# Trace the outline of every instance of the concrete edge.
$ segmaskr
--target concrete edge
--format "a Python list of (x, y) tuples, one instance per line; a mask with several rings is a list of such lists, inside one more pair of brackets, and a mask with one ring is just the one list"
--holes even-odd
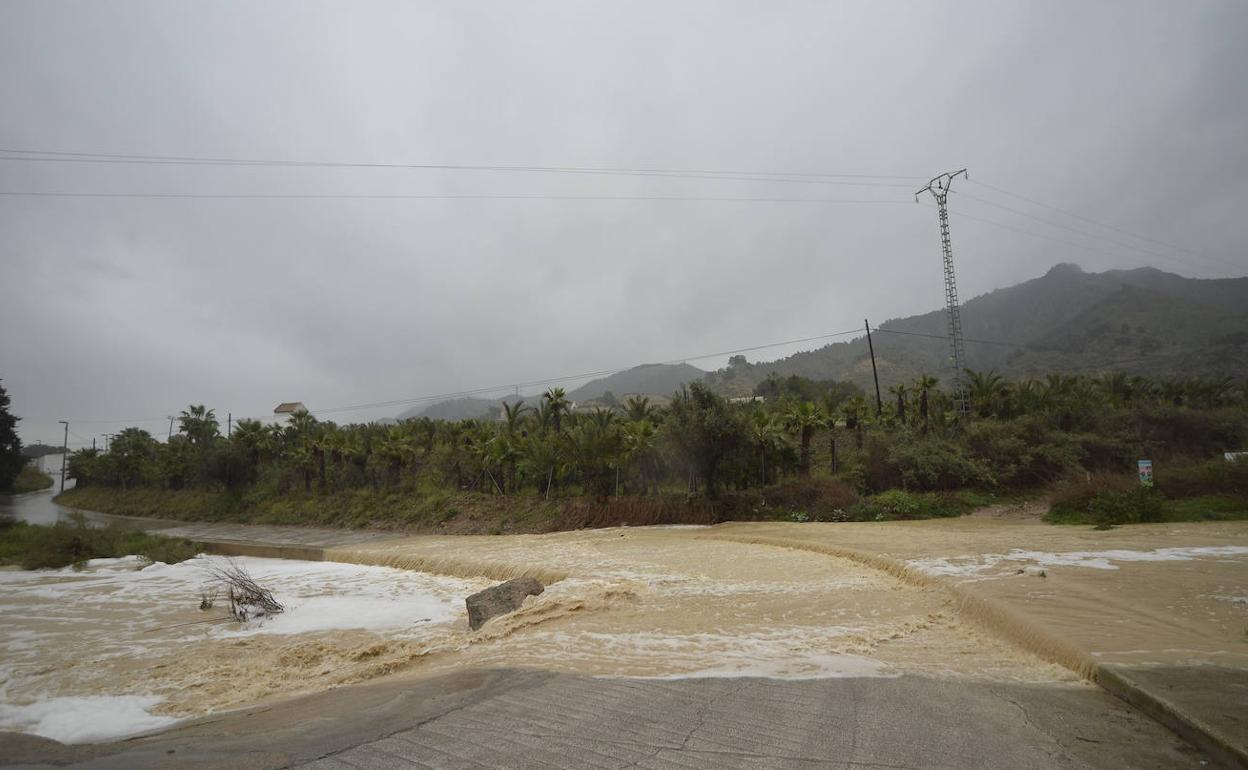
[(1050, 640), (1051, 634), (1040, 624), (1013, 611), (994, 600), (976, 594), (973, 589), (954, 584), (942, 578), (918, 572), (897, 559), (856, 549), (818, 544), (784, 538), (710, 535), (708, 539), (806, 550), (851, 560), (862, 565), (880, 570), (917, 587), (936, 587), (944, 590), (959, 603), (958, 611), (979, 625), (1042, 658), (1062, 665), (1143, 713), (1225, 766), (1239, 770), (1248, 770), (1248, 747), (1240, 746), (1217, 729), (1185, 713), (1180, 707), (1129, 678), (1118, 668), (1097, 663), (1090, 654), (1071, 645), (1055, 645)]
[(1110, 665), (1097, 666), (1095, 681), (1099, 686), (1171, 730), (1205, 753), (1229, 767), (1248, 770), (1248, 749), (1237, 744), (1218, 729), (1187, 713), (1177, 705), (1144, 687), (1129, 677), (1121, 668)]
[(265, 544), (220, 540), (196, 540), (203, 544), (205, 552), (214, 555), (288, 559), (310, 561), (325, 561), (325, 549), (320, 547)]

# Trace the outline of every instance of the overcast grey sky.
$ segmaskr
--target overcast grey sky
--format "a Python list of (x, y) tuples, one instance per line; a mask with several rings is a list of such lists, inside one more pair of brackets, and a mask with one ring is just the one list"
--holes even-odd
[[(951, 199), (955, 250), (963, 298), (1042, 274), (1056, 262), (1074, 261), (1089, 270), (1154, 265), (1195, 277), (1223, 277), (1248, 273), (1248, 77), (1248, 4), (1241, 2), (497, 2), (74, 2), (5, 0), (0, 9), (0, 148), (21, 150), (382, 163), (687, 169), (874, 175), (856, 185), (483, 171), (94, 164), (0, 160), (0, 192), (243, 194), (446, 194), (849, 199), (860, 203), (628, 200), (81, 198), (0, 195), (0, 370), (27, 442), (60, 440), (59, 418), (73, 419), (71, 445), (122, 427), (124, 417), (160, 433), (160, 417), (199, 402), (236, 415), (266, 415), (281, 400), (302, 400), (314, 410), (604, 369), (821, 334), (939, 308), (944, 298), (935, 212), (913, 202), (912, 190), (937, 172), (968, 165), (972, 176)], [(1032, 206), (981, 182), (1187, 249), (1178, 251)], [(966, 194), (1108, 238), (1094, 239), (967, 198)], [(396, 414), (398, 407), (336, 414), (339, 421)], [(751, 353), (751, 361), (791, 351)]]

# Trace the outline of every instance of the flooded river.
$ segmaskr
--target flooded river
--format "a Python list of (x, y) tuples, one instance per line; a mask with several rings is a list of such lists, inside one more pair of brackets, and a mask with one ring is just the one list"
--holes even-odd
[[(470, 666), (534, 667), (602, 676), (662, 678), (744, 676), (799, 678), (917, 674), (931, 677), (1080, 686), (1077, 674), (968, 615), (960, 584), (1004, 603), (1105, 659), (1156, 662), (1218, 658), (1248, 663), (1243, 589), (1248, 571), (1248, 527), (1129, 528), (1111, 533), (967, 519), (914, 525), (744, 525), (607, 529), (539, 535), (392, 538), (328, 549), (325, 562), (238, 559), (290, 609), (275, 619), (240, 625), (198, 608), (208, 556), (179, 565), (144, 565), (133, 559), (101, 561), (82, 571), (0, 572), (0, 728), (34, 731), (64, 740), (87, 740), (157, 727), (172, 720), (391, 675), (421, 675)], [(548, 589), (516, 612), (469, 632), (462, 599), (502, 579), (525, 574), (540, 578)], [(890, 572), (856, 556), (873, 548), (901, 567)], [(102, 724), (88, 735), (73, 725)], [(108, 717), (65, 720), (64, 713)]]

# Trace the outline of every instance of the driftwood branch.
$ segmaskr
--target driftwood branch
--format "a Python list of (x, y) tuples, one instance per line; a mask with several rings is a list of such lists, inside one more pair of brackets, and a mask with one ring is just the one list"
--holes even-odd
[(275, 599), (271, 591), (258, 584), (245, 569), (232, 560), (227, 559), (224, 564), (216, 563), (205, 567), (211, 578), (225, 589), (229, 604), (229, 614), (241, 623), (256, 618), (274, 615), (284, 612), (285, 607)]

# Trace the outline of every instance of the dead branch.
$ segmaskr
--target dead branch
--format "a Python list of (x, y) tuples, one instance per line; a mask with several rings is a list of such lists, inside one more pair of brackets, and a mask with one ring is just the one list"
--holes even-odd
[(251, 619), (270, 616), (284, 612), (285, 607), (275, 599), (270, 590), (258, 584), (247, 571), (231, 559), (226, 559), (224, 564), (216, 563), (204, 567), (212, 579), (225, 588), (229, 604), (229, 614), (241, 623)]

